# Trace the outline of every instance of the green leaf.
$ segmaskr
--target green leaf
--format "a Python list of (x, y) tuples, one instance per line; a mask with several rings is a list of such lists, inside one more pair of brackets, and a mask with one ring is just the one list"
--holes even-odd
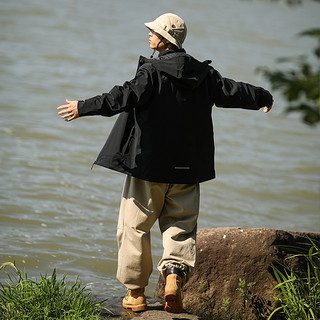
[(8, 266), (10, 266), (16, 270), (17, 270), (17, 269), (13, 263), (11, 262), (5, 262), (7, 263), (4, 263), (0, 266), (0, 270)]

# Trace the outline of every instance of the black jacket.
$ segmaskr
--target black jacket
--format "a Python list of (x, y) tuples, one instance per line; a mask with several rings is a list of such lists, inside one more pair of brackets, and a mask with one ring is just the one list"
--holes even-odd
[(140, 57), (137, 72), (134, 79), (125, 83), (121, 86), (115, 86), (111, 91), (78, 103), (79, 116), (100, 115), (109, 117), (121, 113), (95, 163), (102, 166), (148, 181), (168, 183), (180, 183), (189, 184), (202, 182), (215, 177), (214, 166), (214, 145), (213, 128), (211, 115), (213, 106), (228, 108), (241, 108), (255, 110), (272, 105), (272, 97), (270, 93), (262, 88), (224, 78), (210, 65), (210, 61), (200, 62), (189, 55), (183, 49), (176, 51), (170, 50), (160, 54), (158, 58), (152, 59)]

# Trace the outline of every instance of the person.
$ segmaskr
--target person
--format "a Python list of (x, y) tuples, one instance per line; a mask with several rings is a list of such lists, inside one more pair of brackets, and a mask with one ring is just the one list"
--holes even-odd
[[(212, 118), (212, 107), (237, 108), (256, 110), (263, 108), (265, 113), (269, 112), (273, 103), (273, 96), (265, 89), (223, 77), (210, 65), (211, 61), (201, 62), (186, 53), (182, 46), (187, 33), (187, 28), (183, 19), (173, 13), (166, 13), (151, 22), (145, 24), (149, 31), (149, 43), (153, 53), (150, 58), (140, 57), (135, 77), (121, 86), (114, 86), (109, 92), (84, 100), (77, 101), (66, 100), (67, 104), (58, 107), (60, 117), (68, 122), (80, 117), (98, 115), (109, 117), (119, 115), (106, 142), (94, 164), (126, 174), (119, 214), (117, 234), (118, 248), (118, 258), (117, 279), (129, 290), (123, 301), (123, 307), (138, 311), (147, 310), (147, 304), (144, 292), (153, 268), (150, 241), (150, 228), (158, 221), (163, 241), (163, 255), (158, 265), (159, 270), (165, 279), (165, 311), (176, 313), (182, 312), (181, 288), (189, 279), (195, 266), (196, 250), (196, 234), (199, 209), (199, 183), (215, 178), (214, 161), (214, 142)], [(159, 52), (158, 57), (153, 58), (155, 51)]]

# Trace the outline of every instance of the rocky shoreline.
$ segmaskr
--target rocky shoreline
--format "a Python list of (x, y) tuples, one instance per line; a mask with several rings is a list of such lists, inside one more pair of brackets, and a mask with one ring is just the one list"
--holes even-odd
[(236, 315), (243, 306), (244, 296), (248, 301), (245, 307), (246, 319), (256, 319), (255, 313), (266, 315), (270, 314), (276, 307), (275, 297), (276, 293), (272, 288), (276, 284), (270, 263), (274, 262), (287, 265), (293, 270), (300, 272), (306, 270), (306, 259), (302, 257), (291, 257), (298, 252), (308, 252), (310, 245), (309, 238), (320, 244), (320, 233), (306, 233), (264, 228), (216, 228), (212, 229), (200, 229), (197, 233), (197, 258), (193, 275), (183, 288), (183, 306), (186, 313), (178, 314), (172, 314), (165, 312), (163, 299), (164, 291), (164, 280), (160, 276), (154, 298), (148, 298), (148, 310), (138, 314), (122, 308), (122, 297), (106, 299), (105, 305), (111, 309), (117, 319), (132, 319), (132, 318), (161, 320), (172, 319), (190, 319), (194, 320), (209, 319), (215, 319), (218, 315), (222, 302), (226, 299), (230, 299), (228, 313)]

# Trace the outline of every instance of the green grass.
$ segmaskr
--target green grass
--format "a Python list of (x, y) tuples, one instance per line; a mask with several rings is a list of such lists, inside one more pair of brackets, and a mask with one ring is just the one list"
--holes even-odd
[(66, 281), (66, 276), (64, 275), (61, 280), (57, 280), (56, 270), (54, 270), (51, 276), (44, 276), (40, 275), (41, 279), (36, 281), (28, 279), (26, 272), (19, 271), (13, 263), (9, 262), (0, 266), (0, 270), (7, 266), (9, 266), (15, 269), (15, 276), (8, 275), (8, 281), (4, 283), (0, 283), (0, 320), (8, 319), (13, 320), (27, 319), (38, 320), (86, 320), (101, 319), (100, 314), (103, 308), (101, 303), (96, 303), (90, 299), (90, 294), (79, 281), (77, 276), (75, 281), (70, 283)]
[(278, 293), (276, 299), (279, 302), (280, 306), (272, 312), (268, 319), (283, 319), (316, 320), (320, 319), (320, 251), (315, 242), (309, 239), (310, 243), (307, 253), (300, 253), (292, 256), (291, 258), (296, 257), (304, 258), (306, 262), (306, 272), (295, 272), (287, 266), (282, 264), (276, 263), (271, 264), (272, 269), (277, 282), (273, 289)]

